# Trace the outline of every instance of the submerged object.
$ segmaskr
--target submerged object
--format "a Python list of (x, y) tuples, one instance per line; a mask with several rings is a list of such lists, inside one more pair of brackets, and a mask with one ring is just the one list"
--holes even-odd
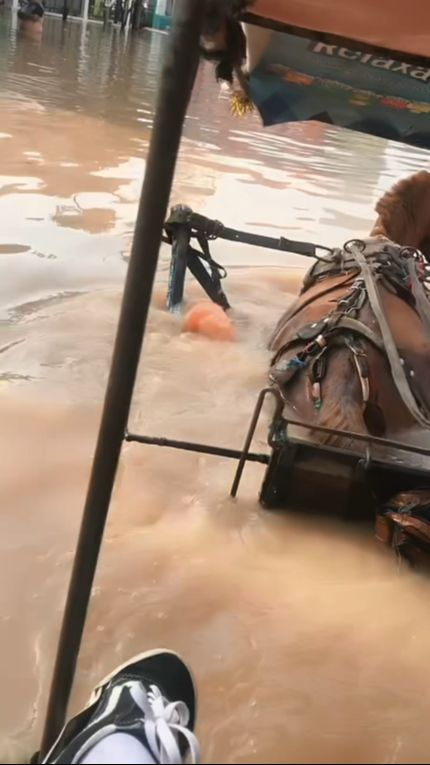
[(191, 308), (184, 317), (183, 331), (201, 334), (211, 339), (230, 342), (235, 341), (236, 337), (235, 328), (232, 321), (222, 308), (216, 304), (208, 301), (202, 301)]

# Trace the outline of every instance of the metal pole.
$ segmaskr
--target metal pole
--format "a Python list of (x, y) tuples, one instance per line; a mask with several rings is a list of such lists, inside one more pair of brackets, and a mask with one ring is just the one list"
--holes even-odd
[(245, 465), (249, 459), (250, 449), (251, 445), (258, 422), (265, 399), (267, 395), (273, 395), (276, 400), (276, 408), (274, 416), (275, 421), (281, 416), (283, 408), (283, 404), (275, 388), (269, 387), (261, 390), (258, 397), (249, 427), (241, 454), (231, 489), (230, 494), (231, 498), (236, 498), (239, 486)]
[(75, 671), (94, 576), (129, 411), (150, 302), (164, 220), (166, 214), (183, 124), (197, 69), (199, 56), (198, 45), (203, 19), (204, 3), (200, 0), (182, 0), (176, 6), (172, 30), (162, 73), (157, 107), (133, 242), (102, 416), (62, 625), (49, 700), (41, 750), (44, 755), (58, 735), (64, 723)]
[[(128, 442), (138, 442), (138, 443), (182, 450), (239, 460), (243, 460), (243, 451), (229, 448), (197, 443), (195, 442), (182, 441), (161, 437), (157, 437), (147, 436), (139, 434), (127, 433), (124, 439)], [(264, 464), (268, 464), (270, 460), (269, 454), (256, 453), (247, 451), (244, 461), (258, 462)]]

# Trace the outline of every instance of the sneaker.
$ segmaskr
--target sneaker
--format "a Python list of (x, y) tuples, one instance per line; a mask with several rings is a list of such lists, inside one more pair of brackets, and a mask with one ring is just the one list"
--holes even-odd
[(101, 682), (93, 692), (86, 708), (67, 723), (50, 751), (41, 762), (48, 763), (79, 763), (88, 755), (95, 745), (115, 733), (127, 734), (138, 740), (148, 751), (157, 763), (182, 763), (189, 753), (192, 762), (197, 763), (199, 756), (199, 745), (194, 733), (196, 699), (194, 685), (190, 671), (178, 656), (172, 652), (159, 650), (145, 653), (118, 668)]

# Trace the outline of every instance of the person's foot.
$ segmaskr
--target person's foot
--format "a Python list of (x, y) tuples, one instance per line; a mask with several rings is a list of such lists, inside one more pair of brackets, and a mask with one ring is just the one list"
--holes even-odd
[(144, 653), (118, 668), (100, 683), (94, 691), (86, 708), (67, 724), (52, 748), (42, 761), (46, 763), (79, 763), (92, 760), (91, 753), (94, 749), (99, 750), (102, 742), (109, 738), (106, 746), (128, 739), (133, 748), (140, 747), (148, 753), (148, 759), (126, 759), (123, 751), (123, 759), (106, 759), (105, 762), (128, 762), (181, 763), (189, 752), (194, 763), (199, 758), (199, 746), (194, 733), (196, 699), (194, 685), (190, 671), (178, 656), (172, 652), (160, 650)]

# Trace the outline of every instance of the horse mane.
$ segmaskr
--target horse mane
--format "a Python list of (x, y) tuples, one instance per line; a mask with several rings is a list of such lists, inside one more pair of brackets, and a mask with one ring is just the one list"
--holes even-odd
[(371, 232), (371, 236), (384, 236), (401, 245), (420, 248), (427, 258), (430, 259), (430, 173), (426, 171), (421, 171), (396, 183), (377, 203), (375, 209), (378, 214), (378, 218)]

